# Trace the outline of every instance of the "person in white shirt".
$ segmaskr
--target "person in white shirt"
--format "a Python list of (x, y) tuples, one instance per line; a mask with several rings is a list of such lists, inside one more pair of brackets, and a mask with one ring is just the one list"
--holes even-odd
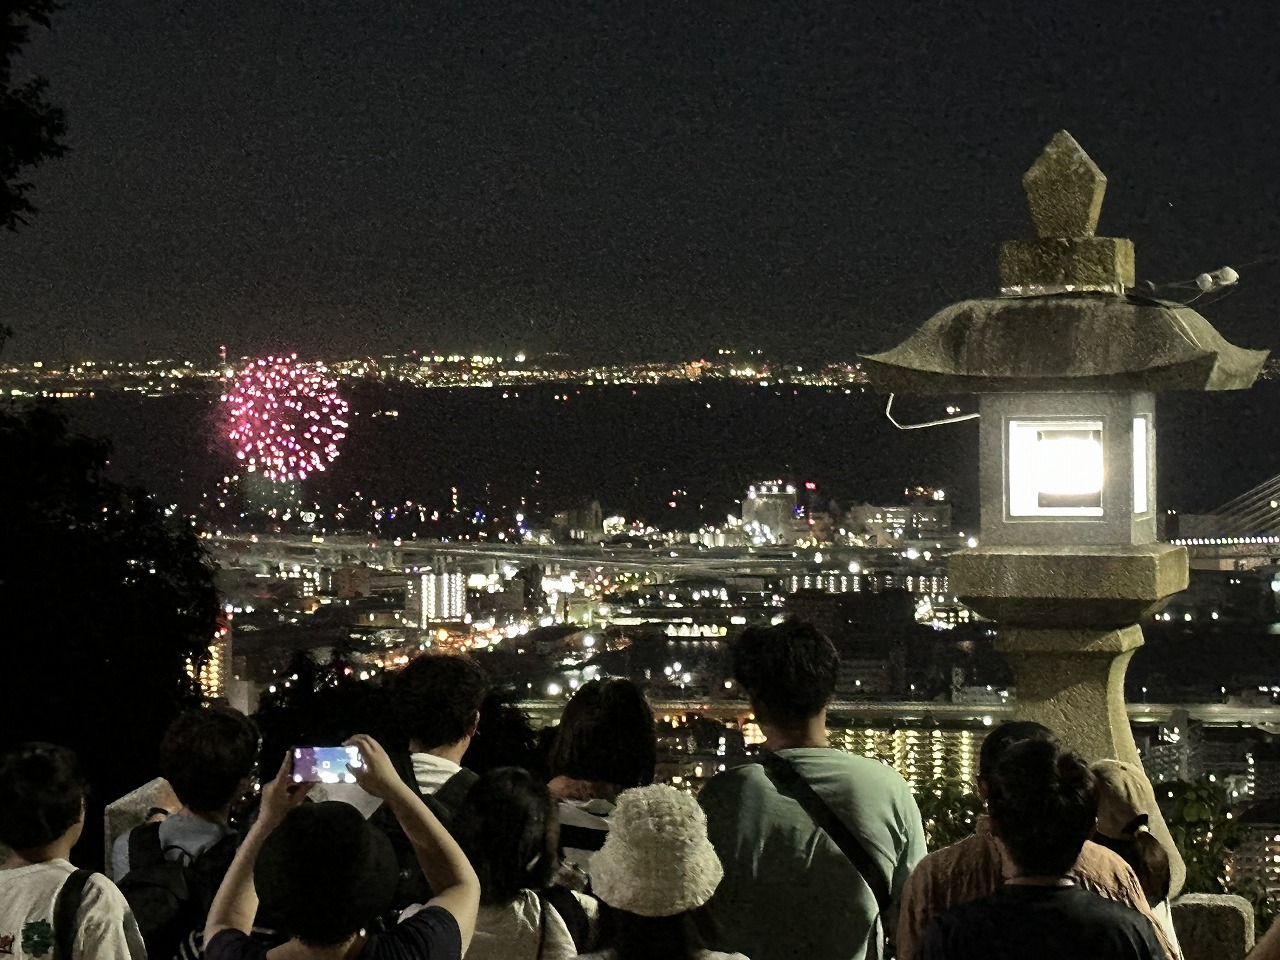
[[(396, 715), (401, 731), (408, 743), (414, 778), (420, 794), (431, 797), (439, 793), (464, 771), (460, 763), (476, 732), (480, 718), (480, 708), (487, 690), (487, 679), (476, 662), (467, 656), (430, 653), (418, 656), (395, 676), (392, 687)], [(476, 777), (471, 775), (463, 778), (469, 787)]]
[[(21, 960), (50, 957), (59, 943), (70, 946), (70, 960), (146, 960), (145, 948), (135, 920), (119, 890), (102, 874), (83, 875), (68, 860), (84, 826), (86, 785), (74, 752), (64, 747), (42, 743), (27, 743), (0, 758), (0, 843), (13, 851), (0, 862), (0, 955)], [(81, 883), (79, 894), (71, 893)]]
[[(478, 728), (481, 706), (488, 686), (485, 674), (470, 656), (430, 653), (418, 656), (394, 676), (390, 686), (393, 714), (399, 727), (399, 739), (409, 747), (408, 768), (401, 753), (397, 767), (405, 784), (413, 788), (446, 829), (450, 829), (467, 791), (476, 781), (477, 775), (460, 764)], [(378, 809), (369, 820), (386, 834), (392, 843), (400, 868), (394, 904), (398, 911), (428, 899), (432, 892), (402, 829), (386, 809)]]

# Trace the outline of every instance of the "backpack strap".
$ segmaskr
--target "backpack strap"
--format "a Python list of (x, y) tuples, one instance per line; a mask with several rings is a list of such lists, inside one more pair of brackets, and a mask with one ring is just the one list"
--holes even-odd
[(145, 823), (131, 830), (128, 835), (129, 872), (139, 868), (151, 866), (164, 862), (165, 854), (160, 838), (160, 829), (161, 823), (157, 821)]
[(544, 940), (547, 909), (553, 909), (558, 914), (567, 927), (576, 950), (580, 954), (586, 953), (590, 931), (590, 920), (580, 900), (567, 887), (552, 885), (539, 893), (539, 898), (542, 902)]
[(546, 941), (548, 921), (548, 912), (551, 908), (543, 893), (539, 892), (538, 897), (540, 907), (539, 930), (539, 940), (535, 960), (542, 960)]
[(815, 791), (791, 762), (775, 753), (768, 752), (761, 759), (761, 766), (776, 788), (798, 802), (815, 824), (826, 833), (857, 870), (873, 893), (881, 915), (888, 917), (892, 899), (889, 885), (882, 871), (863, 844)]
[(83, 892), (93, 872), (85, 869), (77, 869), (67, 877), (56, 898), (53, 921), (55, 940), (54, 960), (72, 960), (74, 939), (78, 929), (77, 917), (83, 898)]
[(468, 791), (479, 779), (479, 775), (463, 767), (445, 782), (432, 796), (438, 804), (442, 806), (452, 814), (459, 810)]

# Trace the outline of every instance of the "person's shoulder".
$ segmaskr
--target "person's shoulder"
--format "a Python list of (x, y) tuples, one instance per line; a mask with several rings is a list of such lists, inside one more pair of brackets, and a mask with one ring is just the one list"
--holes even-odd
[(887, 763), (858, 754), (835, 748), (798, 748), (779, 751), (778, 755), (788, 760), (803, 774), (812, 779), (845, 778), (850, 789), (886, 791), (907, 796), (911, 795), (909, 786), (900, 774)]
[(248, 934), (236, 929), (224, 928), (203, 944), (205, 960), (265, 960), (268, 950), (267, 946), (252, 939)]
[(85, 886), (84, 902), (88, 903), (95, 901), (107, 906), (119, 907), (123, 913), (127, 903), (124, 896), (114, 882), (103, 873), (93, 872), (88, 879)]
[(1111, 895), (1117, 888), (1129, 886), (1131, 882), (1136, 883), (1131, 867), (1120, 855), (1104, 846), (1090, 840), (1086, 840), (1074, 865), (1071, 872), (1088, 886), (1096, 887)]
[(586, 829), (609, 830), (609, 816), (615, 807), (611, 802), (601, 799), (586, 801), (563, 799), (557, 802), (557, 818), (562, 826), (578, 827)]
[(725, 793), (731, 793), (742, 790), (752, 784), (762, 784), (768, 781), (761, 762), (750, 761), (722, 771), (708, 780), (699, 793), (699, 798)]
[(981, 931), (987, 926), (995, 906), (991, 897), (984, 897), (951, 906), (929, 918), (920, 932), (916, 948), (916, 957), (937, 957), (960, 958), (970, 956), (973, 940), (981, 938)]
[[(444, 906), (428, 905), (392, 928), (384, 936), (401, 943), (408, 942), (414, 950), (435, 960), (461, 956), (462, 949), (460, 928), (455, 917)], [(379, 955), (375, 952), (370, 955), (375, 958)]]
[(1138, 929), (1145, 929), (1151, 926), (1150, 921), (1130, 905), (1118, 900), (1113, 899), (1077, 885), (1073, 889), (1074, 908), (1079, 913), (1106, 919), (1108, 922), (1117, 921), (1127, 926), (1132, 926)]
[(843, 764), (863, 782), (871, 782), (907, 796), (911, 796), (910, 787), (900, 773), (888, 763), (858, 754), (840, 751)]
[(698, 794), (697, 799), (712, 824), (713, 829), (717, 821), (724, 823), (728, 818), (734, 818), (743, 805), (762, 802), (766, 793), (772, 792), (773, 788), (760, 763), (748, 762), (719, 773), (706, 782)]
[(1137, 954), (1144, 957), (1147, 953), (1160, 959), (1164, 953), (1151, 920), (1126, 903), (1114, 900), (1077, 886), (1074, 890), (1074, 910), (1076, 927), (1080, 930), (1092, 929), (1095, 937), (1114, 941), (1117, 937), (1134, 944), (1141, 943), (1147, 947), (1147, 952)]
[(158, 833), (162, 848), (168, 849), (175, 847), (190, 856), (195, 857), (226, 838), (235, 835), (235, 831), (230, 827), (208, 820), (179, 813), (172, 814), (160, 822)]
[(980, 863), (984, 863), (989, 857), (985, 841), (975, 833), (956, 842), (926, 854), (915, 867), (908, 882), (916, 884), (932, 880), (943, 880), (959, 869), (964, 869)]

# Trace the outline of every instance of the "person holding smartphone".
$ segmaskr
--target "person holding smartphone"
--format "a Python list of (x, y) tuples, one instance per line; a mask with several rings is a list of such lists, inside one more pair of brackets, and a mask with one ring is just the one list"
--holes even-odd
[[(207, 960), (461, 960), (473, 936), (481, 885), (463, 852), (417, 794), (401, 780), (384, 749), (370, 737), (358, 734), (345, 744), (359, 748), (361, 763), (348, 768), (362, 788), (388, 805), (411, 842), (419, 863), (436, 894), (424, 908), (388, 932), (374, 933), (365, 928), (391, 904), (399, 871), (389, 840), (353, 807), (342, 802), (303, 803), (312, 783), (293, 781), (293, 755), (287, 755), (275, 779), (263, 789), (260, 816), (244, 840), (212, 904), (203, 936)], [(258, 907), (258, 886), (282, 922), (291, 939), (272, 949), (249, 938)]]

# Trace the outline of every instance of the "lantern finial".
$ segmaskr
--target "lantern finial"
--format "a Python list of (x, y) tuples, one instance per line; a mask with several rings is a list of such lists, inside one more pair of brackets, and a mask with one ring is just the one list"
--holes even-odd
[(1121, 295), (1135, 283), (1133, 244), (1127, 239), (1095, 236), (1107, 178), (1068, 132), (1061, 130), (1054, 136), (1022, 179), (1038, 239), (1004, 242), (1000, 252), (1001, 289), (1006, 296), (1038, 296), (1068, 293), (1106, 293)]
[(1094, 237), (1107, 182), (1106, 177), (1070, 134), (1062, 129), (1051, 140), (1039, 157), (1022, 178), (1033, 223), (1040, 238)]

